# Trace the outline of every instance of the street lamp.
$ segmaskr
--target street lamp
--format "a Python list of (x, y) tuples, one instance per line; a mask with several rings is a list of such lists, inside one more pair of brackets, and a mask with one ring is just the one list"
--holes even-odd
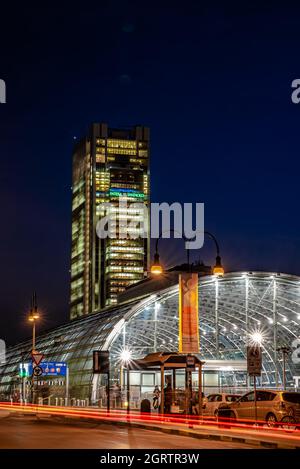
[[(38, 310), (37, 305), (36, 293), (34, 292), (31, 299), (31, 307), (28, 319), (32, 324), (32, 354), (33, 356), (36, 352), (35, 348), (36, 338), (36, 322), (40, 317)], [(31, 383), (32, 391), (32, 403), (34, 403), (35, 399), (34, 378), (34, 371), (32, 374), (32, 385)]]
[[(250, 343), (255, 349), (259, 356), (261, 356), (261, 348), (264, 338), (263, 333), (257, 330), (250, 335)], [(253, 373), (254, 395), (254, 400), (255, 420), (255, 425), (257, 425), (257, 401), (256, 380), (256, 375), (257, 374)]]
[[(216, 249), (216, 260), (215, 264), (213, 268), (213, 276), (219, 277), (224, 275), (224, 269), (221, 261), (219, 245), (214, 235), (207, 231), (202, 232), (208, 236), (214, 241)], [(156, 275), (161, 275), (163, 272), (163, 268), (160, 262), (160, 258), (158, 250), (158, 243), (161, 238), (163, 233), (160, 234), (156, 241), (156, 245), (153, 263), (150, 270), (151, 274)], [(189, 249), (187, 249), (187, 261), (188, 267), (190, 267), (189, 256)], [(188, 238), (183, 235), (182, 238), (186, 241), (191, 241), (195, 238)], [(170, 229), (169, 232), (175, 232), (175, 229)]]
[(221, 257), (218, 255), (217, 254), (215, 266), (213, 268), (213, 274), (217, 277), (222, 277), (224, 274), (224, 269), (221, 263)]
[(154, 255), (154, 261), (151, 267), (151, 274), (158, 275), (162, 274), (163, 273), (163, 269), (160, 263), (159, 255), (157, 251)]
[(40, 317), (37, 307), (36, 294), (37, 293), (34, 293), (31, 300), (31, 307), (28, 319), (30, 323), (31, 321), (32, 323), (32, 350), (33, 354), (35, 352), (36, 332), (36, 322)]
[(121, 369), (121, 373), (123, 373), (123, 366), (125, 365), (127, 369), (127, 393), (126, 391), (127, 397), (127, 412), (129, 415), (130, 409), (130, 362), (132, 357), (132, 353), (129, 349), (123, 348), (120, 354), (120, 358), (122, 363)]

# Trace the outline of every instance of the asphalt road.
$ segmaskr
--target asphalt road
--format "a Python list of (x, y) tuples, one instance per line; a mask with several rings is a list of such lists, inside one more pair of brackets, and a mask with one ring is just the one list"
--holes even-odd
[(56, 422), (51, 419), (47, 420), (46, 419), (38, 420), (34, 417), (10, 417), (0, 418), (0, 449), (7, 449), (119, 449), (134, 449), (138, 448), (145, 449), (149, 448), (156, 449), (238, 449), (236, 448), (252, 449), (257, 447), (245, 444), (197, 439), (190, 437), (166, 434), (156, 431), (105, 424), (95, 424), (80, 422), (69, 424)]

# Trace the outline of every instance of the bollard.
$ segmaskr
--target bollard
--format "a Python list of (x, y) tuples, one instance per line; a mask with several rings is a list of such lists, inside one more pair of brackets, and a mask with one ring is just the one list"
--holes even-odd
[(87, 398), (85, 399), (86, 403), (86, 404), (84, 405), (89, 406), (89, 398)]
[(80, 401), (81, 400), (77, 399), (77, 404), (78, 408), (80, 405)]
[(48, 406), (52, 405), (51, 404), (51, 398), (49, 395), (48, 400)]
[(60, 398), (60, 406), (63, 406), (63, 403), (64, 399), (62, 398)]
[(68, 400), (67, 396), (64, 400), (65, 402), (65, 406), (68, 406)]
[(10, 398), (10, 404), (13, 405), (13, 398)]
[(55, 401), (55, 406), (58, 406), (58, 399), (56, 396)]

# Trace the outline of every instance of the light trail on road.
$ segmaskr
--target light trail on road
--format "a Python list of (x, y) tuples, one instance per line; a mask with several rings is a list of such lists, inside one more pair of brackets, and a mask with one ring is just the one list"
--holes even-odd
[(283, 441), (300, 444), (300, 427), (298, 423), (295, 430), (291, 430), (278, 427), (267, 427), (265, 422), (256, 422), (264, 427), (256, 426), (254, 421), (246, 420), (235, 422), (224, 419), (216, 420), (203, 417), (186, 415), (177, 416), (166, 414), (156, 414), (140, 413), (132, 411), (128, 413), (126, 410), (111, 410), (110, 412), (102, 409), (81, 409), (70, 407), (65, 407), (53, 406), (13, 403), (1, 402), (0, 409), (17, 413), (44, 415), (49, 415), (82, 419), (92, 419), (96, 421), (131, 423), (149, 425), (153, 424), (162, 428), (171, 427), (181, 429), (186, 429), (204, 431), (221, 431), (227, 434), (238, 435), (244, 433), (248, 435), (272, 438)]

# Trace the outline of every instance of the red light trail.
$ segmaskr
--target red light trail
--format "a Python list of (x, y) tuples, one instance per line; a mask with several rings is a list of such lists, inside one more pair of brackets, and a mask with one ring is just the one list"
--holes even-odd
[(153, 414), (134, 412), (129, 413), (125, 410), (113, 410), (109, 411), (100, 409), (81, 409), (69, 407), (65, 407), (40, 405), (13, 403), (1, 402), (0, 409), (12, 412), (21, 412), (26, 414), (49, 415), (82, 419), (86, 418), (98, 421), (102, 421), (143, 424), (147, 425), (154, 424), (162, 428), (167, 427), (191, 429), (196, 430), (213, 430), (218, 429), (227, 433), (236, 433), (247, 432), (248, 434), (271, 437), (282, 440), (287, 440), (300, 443), (300, 424), (293, 424), (291, 429), (280, 427), (278, 423), (276, 427), (267, 427), (266, 422), (262, 421), (245, 420), (233, 421), (229, 419), (219, 419), (218, 421), (212, 418), (187, 415), (176, 416), (168, 414)]

